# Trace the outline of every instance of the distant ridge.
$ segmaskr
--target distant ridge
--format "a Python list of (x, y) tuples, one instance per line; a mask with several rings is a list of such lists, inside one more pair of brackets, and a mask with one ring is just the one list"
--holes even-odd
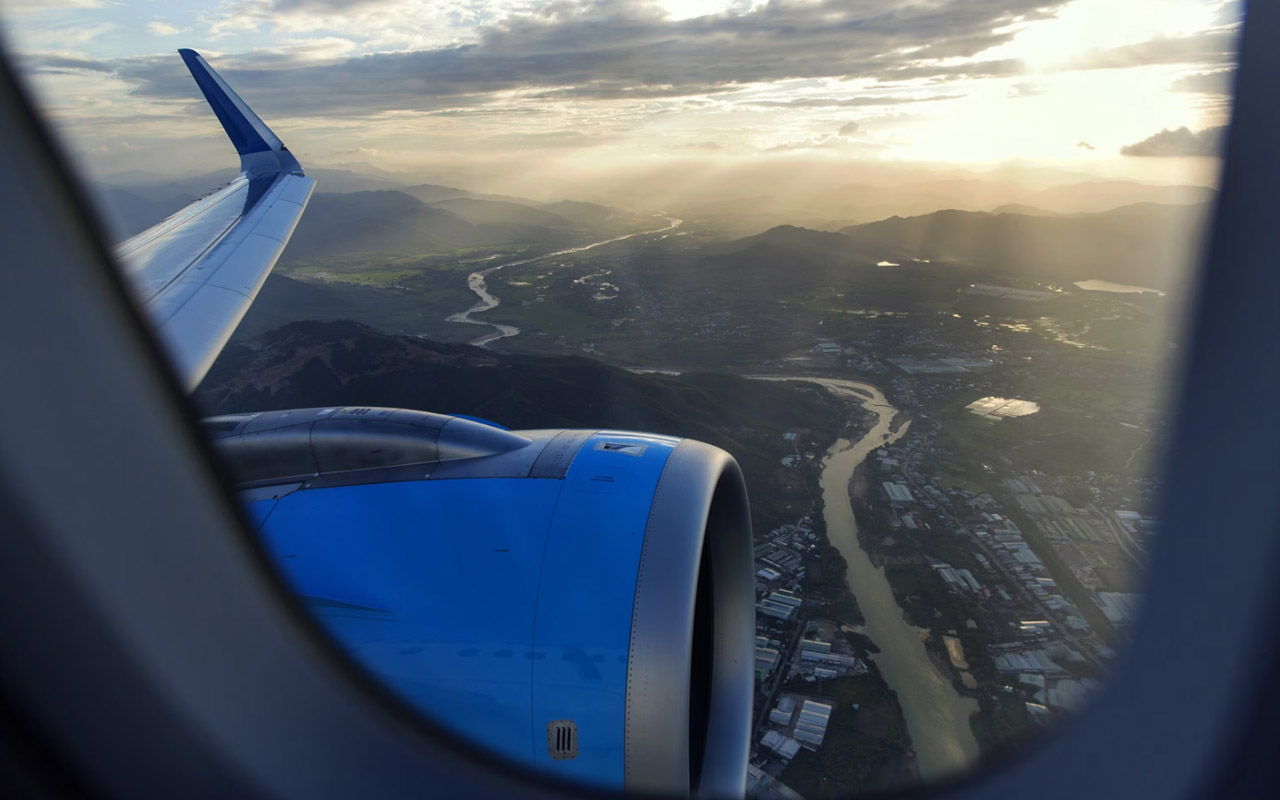
[(1054, 187), (1026, 196), (1020, 203), (1047, 211), (1062, 213), (1080, 213), (1101, 212), (1139, 203), (1153, 203), (1173, 205), (1193, 205), (1211, 202), (1216, 198), (1216, 191), (1205, 186), (1182, 185), (1169, 186), (1144, 184), (1132, 181), (1095, 181)]
[(991, 210), (992, 214), (1018, 214), (1028, 216), (1058, 216), (1059, 212), (1048, 211), (1044, 209), (1017, 203), (1011, 203), (999, 206)]
[(383, 190), (342, 194), (321, 192), (314, 195), (282, 257), (282, 263), (349, 253), (406, 252), (429, 253), (462, 247), (530, 243), (551, 246), (564, 245), (574, 241), (572, 231), (538, 225), (501, 222), (472, 221), (448, 210), (430, 206), (402, 191)]
[(1188, 275), (1199, 255), (1198, 240), (1208, 215), (1208, 206), (1138, 203), (1098, 213), (1049, 216), (948, 210), (910, 218), (897, 217), (842, 229), (853, 250), (891, 259), (920, 258), (979, 266), (1024, 277), (1070, 283), (1087, 277), (1163, 289), (1176, 289)]
[(911, 217), (897, 217), (846, 227), (834, 233), (786, 225), (774, 227), (763, 233), (706, 247), (696, 269), (670, 272), (663, 277), (698, 289), (730, 284), (739, 292), (777, 293), (781, 297), (809, 287), (864, 284), (884, 279), (882, 261), (896, 262), (914, 269), (944, 269), (953, 264), (993, 274), (1065, 284), (1091, 278), (1168, 290), (1179, 288), (1197, 260), (1199, 237), (1207, 218), (1208, 206), (1138, 203), (1101, 213), (1039, 216), (1024, 214), (947, 210)]
[(573, 223), (564, 217), (548, 211), (512, 202), (480, 199), (473, 197), (456, 197), (429, 203), (432, 207), (453, 213), (472, 222), (502, 223), (528, 225), (536, 225), (551, 228), (569, 228), (574, 227)]

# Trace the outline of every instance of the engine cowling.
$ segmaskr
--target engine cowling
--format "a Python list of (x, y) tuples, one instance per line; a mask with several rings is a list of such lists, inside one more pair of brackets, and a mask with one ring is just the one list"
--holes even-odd
[(471, 419), (397, 409), (328, 408), (223, 416), (204, 422), (237, 482), (250, 520), (285, 581), (354, 660), (412, 706), (479, 747), (554, 776), (609, 788), (661, 793), (742, 796), (751, 718), (754, 621), (751, 536), (745, 485), (736, 461), (723, 450), (692, 440), (620, 431), (540, 430), (514, 432)]

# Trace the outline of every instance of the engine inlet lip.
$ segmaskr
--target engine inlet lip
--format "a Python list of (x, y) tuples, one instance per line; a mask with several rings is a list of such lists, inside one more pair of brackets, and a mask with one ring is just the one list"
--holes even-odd
[[(683, 440), (668, 459), (654, 496), (638, 571), (628, 661), (625, 727), (625, 788), (629, 791), (674, 795), (743, 796), (748, 759), (754, 647), (754, 593), (751, 564), (753, 553), (746, 490), (738, 463), (723, 450), (692, 440)], [(690, 696), (693, 689), (694, 635), (700, 571), (705, 557), (709, 566), (704, 590), (710, 589), (710, 627), (714, 633), (708, 675), (698, 681), (709, 690), (705, 720), (690, 720)], [(691, 771), (691, 754), (701, 754), (701, 770)], [(702, 742), (690, 740), (706, 731)]]

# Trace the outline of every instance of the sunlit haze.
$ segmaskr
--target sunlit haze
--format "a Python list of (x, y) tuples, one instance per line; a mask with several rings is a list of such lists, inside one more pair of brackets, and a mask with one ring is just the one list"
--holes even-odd
[[(1216, 177), (1214, 129), (1228, 122), (1230, 81), (1241, 6), (1230, 0), (939, 1), (707, 0), (464, 0), (250, 0), (154, 3), (146, 0), (3, 1), (7, 41), (67, 137), (68, 146), (101, 178), (132, 170), (184, 174), (229, 164), (225, 143), (174, 49), (199, 49), (283, 136), (305, 165), (363, 164), (437, 181), (549, 199), (567, 195), (661, 204), (680, 192), (749, 194), (746, 184), (881, 184), (902, 179), (897, 167), (952, 171), (953, 178), (994, 169), (1053, 168), (1075, 175), (1211, 185)], [(1040, 183), (1065, 182), (1041, 172)]]

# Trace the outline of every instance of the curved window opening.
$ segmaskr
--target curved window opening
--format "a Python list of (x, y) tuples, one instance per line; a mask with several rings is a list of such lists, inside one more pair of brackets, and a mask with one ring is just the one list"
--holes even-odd
[[(315, 17), (300, 9), (277, 32), (236, 27), (211, 2), (205, 14), (143, 24), (110, 7), (9, 8), (2, 19), (10, 45), (120, 242), (236, 183), (234, 159), (194, 86), (171, 81), (155, 43), (208, 36), (227, 54), (216, 65), (279, 134), (317, 188), (298, 224), (262, 215), (277, 265), (192, 399), (210, 418), (210, 437), (235, 444), (233, 463), (250, 519), (308, 603), (350, 650), (402, 688), (407, 703), (457, 722), (460, 735), (510, 759), (541, 758), (549, 724), (549, 771), (588, 786), (628, 788), (625, 724), (629, 609), (664, 456), (681, 437), (707, 441), (737, 457), (750, 490), (756, 632), (747, 790), (833, 797), (948, 779), (1016, 752), (1084, 707), (1106, 681), (1142, 608), (1146, 556), (1156, 538), (1171, 377), (1187, 347), (1185, 321), (1230, 113), (1239, 4), (1209, 0), (1150, 0), (1126, 5), (1080, 0), (976, 18), (955, 1), (881, 31), (881, 15), (822, 3), (661, 3), (633, 19), (638, 41), (672, 43), (642, 76), (601, 67), (505, 78), (495, 65), (576, 41), (599, 50), (595, 65), (639, 63), (639, 52), (593, 36), (594, 4), (570, 20), (502, 5), (452, 32), (474, 62), (415, 27), (393, 42), (358, 8)], [(685, 744), (691, 789), (712, 762), (722, 583), (708, 550), (697, 568)], [(378, 513), (400, 537), (382, 555), (428, 529), (443, 539), (409, 554), (425, 567), (354, 551), (342, 536)], [(201, 254), (259, 199), (256, 193), (198, 231)], [(372, 70), (415, 58), (452, 65), (428, 91), (410, 69)], [(409, 607), (414, 631), (391, 642), (371, 634)], [(481, 617), (441, 621), (436, 608), (459, 597)], [(193, 238), (179, 235), (148, 250), (155, 259)], [(733, 46), (735, 25), (758, 33), (749, 49)], [(865, 32), (856, 42), (829, 34), (841, 23)], [(318, 32), (309, 43), (280, 38), (286, 29)], [(435, 594), (409, 596), (423, 574)], [(589, 441), (600, 430), (636, 433)]]

